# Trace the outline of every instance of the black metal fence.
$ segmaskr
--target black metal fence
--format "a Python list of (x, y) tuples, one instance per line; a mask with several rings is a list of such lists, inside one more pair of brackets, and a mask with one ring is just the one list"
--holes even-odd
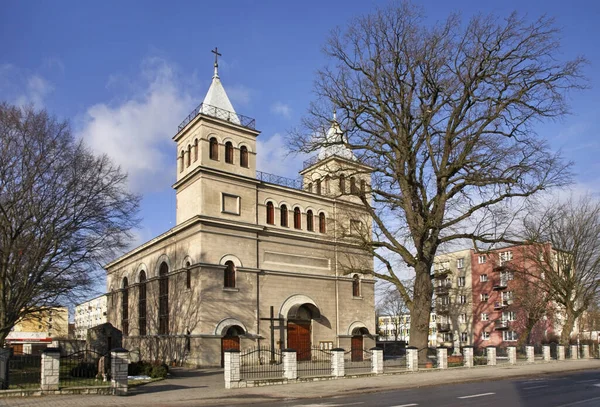
[(8, 376), (7, 380), (9, 389), (39, 389), (41, 384), (41, 355), (21, 354), (12, 354), (8, 360)]
[(236, 124), (250, 129), (255, 130), (255, 119), (245, 116), (203, 103), (201, 103), (182, 121), (178, 127), (178, 132), (180, 131), (196, 117), (200, 114), (204, 114), (210, 116)]
[(372, 359), (373, 355), (372, 351), (361, 349), (352, 349), (344, 353), (345, 370), (345, 374), (348, 375), (364, 373), (368, 373), (372, 372)]
[(59, 387), (109, 386), (110, 384), (110, 353), (105, 355), (91, 351), (81, 351), (60, 357)]
[(298, 377), (319, 376), (328, 376), (332, 374), (332, 352), (328, 350), (316, 347), (312, 347), (310, 360), (297, 361), (297, 369)]
[(240, 354), (240, 379), (259, 379), (278, 378), (283, 377), (283, 362), (281, 350), (272, 349), (268, 347), (255, 347), (257, 348), (252, 348)]
[(406, 362), (406, 355), (401, 356), (393, 355), (386, 355), (384, 354), (383, 358), (384, 372), (400, 371), (405, 370), (407, 365)]

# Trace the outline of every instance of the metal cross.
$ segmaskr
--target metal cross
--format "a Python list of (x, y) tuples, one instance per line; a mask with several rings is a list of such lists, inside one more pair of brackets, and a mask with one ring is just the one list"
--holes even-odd
[(215, 54), (215, 61), (214, 66), (217, 67), (218, 67), (218, 56), (222, 56), (222, 54), (218, 52), (218, 48), (216, 46), (214, 50), (211, 50), (211, 52)]

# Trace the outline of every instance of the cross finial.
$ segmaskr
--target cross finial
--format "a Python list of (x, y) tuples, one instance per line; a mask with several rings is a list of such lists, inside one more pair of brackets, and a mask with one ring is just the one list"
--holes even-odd
[(211, 52), (215, 54), (214, 71), (214, 77), (218, 77), (218, 57), (221, 56), (222, 56), (222, 54), (218, 52), (218, 48), (216, 46), (214, 50), (211, 50)]

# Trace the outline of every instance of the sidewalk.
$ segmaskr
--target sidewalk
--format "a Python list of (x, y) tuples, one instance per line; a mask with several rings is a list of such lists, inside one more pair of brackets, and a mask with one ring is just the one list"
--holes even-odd
[(39, 407), (54, 406), (60, 407), (153, 406), (199, 406), (241, 404), (249, 404), (259, 402), (274, 402), (292, 399), (312, 398), (420, 387), (435, 385), (469, 382), (498, 380), (528, 376), (537, 376), (582, 370), (600, 369), (600, 360), (577, 360), (534, 364), (528, 365), (463, 368), (453, 368), (443, 371), (437, 370), (358, 378), (352, 378), (261, 387), (225, 390), (222, 369), (188, 370), (175, 370), (175, 377), (132, 389), (127, 397), (79, 395), (0, 399), (0, 406), (22, 407), (27, 406)]

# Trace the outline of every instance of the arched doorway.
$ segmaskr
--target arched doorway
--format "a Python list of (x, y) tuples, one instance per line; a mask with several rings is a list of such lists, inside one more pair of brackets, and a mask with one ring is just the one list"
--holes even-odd
[(224, 367), (224, 352), (227, 350), (240, 350), (240, 335), (245, 334), (244, 329), (239, 326), (235, 325), (228, 328), (224, 335), (221, 339), (221, 367)]
[(363, 347), (364, 347), (363, 336), (369, 334), (368, 329), (363, 327), (358, 327), (353, 329), (352, 333), (351, 344), (351, 361), (363, 361), (363, 356), (364, 352)]
[(311, 360), (311, 337), (312, 319), (321, 317), (319, 311), (313, 304), (304, 303), (292, 306), (289, 311), (287, 317), (287, 348), (297, 350), (297, 361)]

